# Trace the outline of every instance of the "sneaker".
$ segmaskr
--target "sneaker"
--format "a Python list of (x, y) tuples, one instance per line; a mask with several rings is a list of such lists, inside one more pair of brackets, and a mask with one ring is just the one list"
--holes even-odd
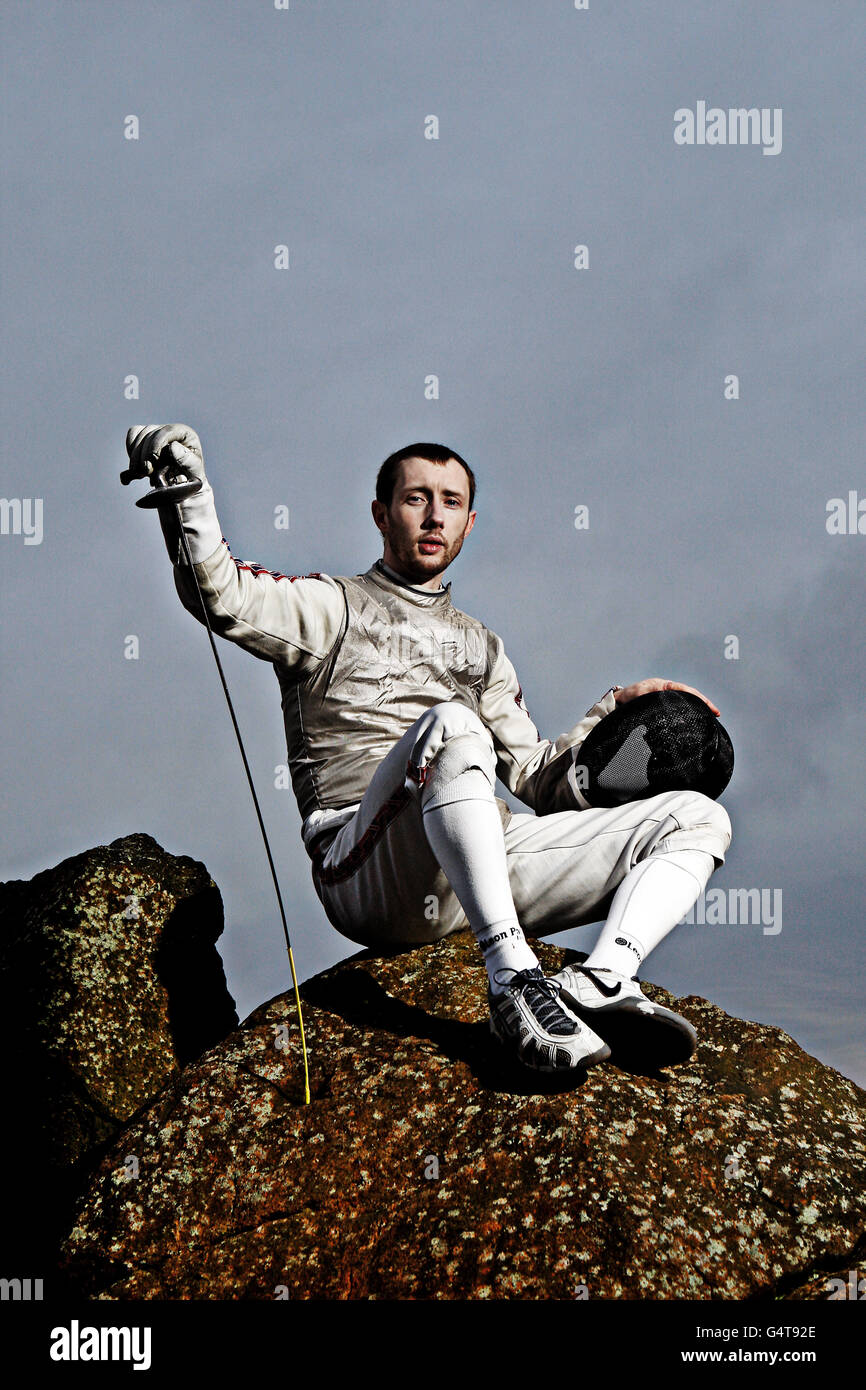
[(655, 1068), (684, 1061), (691, 1057), (697, 1045), (697, 1032), (686, 1019), (654, 1002), (644, 995), (637, 980), (605, 968), (574, 964), (565, 967), (552, 978), (561, 990), (562, 1001), (573, 1014), (588, 1024), (610, 1046), (614, 1060)]
[(493, 980), (504, 985), (503, 991), (494, 995), (488, 986), (491, 1032), (501, 1042), (513, 1050), (523, 1064), (543, 1072), (558, 1072), (587, 1067), (610, 1056), (610, 1048), (600, 1037), (565, 1008), (559, 998), (559, 986), (545, 976), (539, 965), (519, 972), (506, 967), (496, 973)]

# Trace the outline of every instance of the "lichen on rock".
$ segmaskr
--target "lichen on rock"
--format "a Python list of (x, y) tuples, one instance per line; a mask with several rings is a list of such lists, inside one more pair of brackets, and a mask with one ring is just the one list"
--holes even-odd
[[(483, 966), (471, 935), (462, 932), (439, 943), (378, 959), (362, 952), (302, 986), (313, 1100), (305, 1107), (295, 1005), (290, 994), (268, 1001), (215, 1050), (177, 1076), (105, 1159), (84, 1196), (64, 1251), (66, 1274), (89, 1296), (116, 1299), (432, 1298), (681, 1299), (816, 1297), (815, 1271), (845, 1269), (862, 1247), (866, 1097), (854, 1084), (809, 1056), (782, 1030), (736, 1020), (701, 998), (676, 999), (648, 984), (647, 993), (690, 1017), (702, 1040), (691, 1062), (652, 1075), (622, 1071), (610, 1062), (592, 1069), (578, 1085), (541, 1077), (503, 1059), (487, 1030)], [(134, 1187), (122, 1176), (122, 1150), (131, 1144), (143, 1156), (141, 1175)], [(541, 961), (550, 973), (574, 954), (540, 943)]]

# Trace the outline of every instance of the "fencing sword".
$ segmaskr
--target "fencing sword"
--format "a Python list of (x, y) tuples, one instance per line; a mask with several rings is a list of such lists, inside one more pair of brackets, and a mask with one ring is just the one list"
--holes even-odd
[[(284, 906), (271, 850), (243, 741), (216, 644), (207, 609), (203, 598), (184, 527), (179, 505), (182, 500), (200, 491), (202, 487), (202, 480), (195, 479), (170, 484), (165, 479), (164, 473), (155, 469), (151, 475), (151, 490), (136, 500), (136, 506), (145, 509), (174, 508), (186, 562), (193, 577), (210, 644), (219, 674), (241, 755), (264, 844), (278, 903), (289, 961), (299, 1022), (305, 1081), (305, 1105), (310, 1103), (309, 1067), (297, 977)], [(121, 481), (131, 481), (124, 472), (121, 476)]]

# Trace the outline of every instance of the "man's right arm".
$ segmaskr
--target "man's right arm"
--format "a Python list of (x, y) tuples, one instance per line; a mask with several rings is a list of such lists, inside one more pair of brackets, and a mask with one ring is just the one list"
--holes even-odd
[[(329, 652), (345, 627), (346, 607), (343, 590), (330, 576), (288, 576), (234, 558), (222, 534), (215, 508), (213, 492), (205, 474), (200, 439), (187, 425), (133, 427), (127, 434), (128, 469), (120, 475), (123, 483), (157, 474), (170, 483), (193, 480), (201, 482), (201, 489), (177, 504), (159, 507), (159, 516), (168, 552), (173, 564), (176, 588), (185, 607), (204, 624), (199, 591), (214, 631), (238, 643), (262, 659), (295, 669), (300, 676), (314, 669)], [(195, 579), (189, 567), (178, 524), (178, 511), (195, 570)]]
[[(263, 659), (296, 669), (299, 675), (308, 673), (326, 657), (343, 629), (346, 611), (343, 589), (329, 576), (288, 576), (235, 558), (222, 535), (210, 486), (206, 481), (200, 491), (179, 505), (200, 591), (214, 631)], [(174, 508), (159, 510), (167, 548), (174, 565), (175, 586), (185, 608), (203, 622), (197, 587), (183, 553)]]

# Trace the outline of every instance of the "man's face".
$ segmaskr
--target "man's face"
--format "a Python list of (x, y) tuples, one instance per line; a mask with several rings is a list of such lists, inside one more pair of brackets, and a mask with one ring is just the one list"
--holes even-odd
[(438, 577), (459, 553), (464, 539), (474, 526), (476, 513), (469, 513), (469, 480), (463, 467), (453, 458), (441, 465), (418, 457), (401, 461), (390, 506), (374, 500), (372, 507), (375, 522), (385, 539), (384, 562), (414, 584), (433, 589), (439, 588)]

